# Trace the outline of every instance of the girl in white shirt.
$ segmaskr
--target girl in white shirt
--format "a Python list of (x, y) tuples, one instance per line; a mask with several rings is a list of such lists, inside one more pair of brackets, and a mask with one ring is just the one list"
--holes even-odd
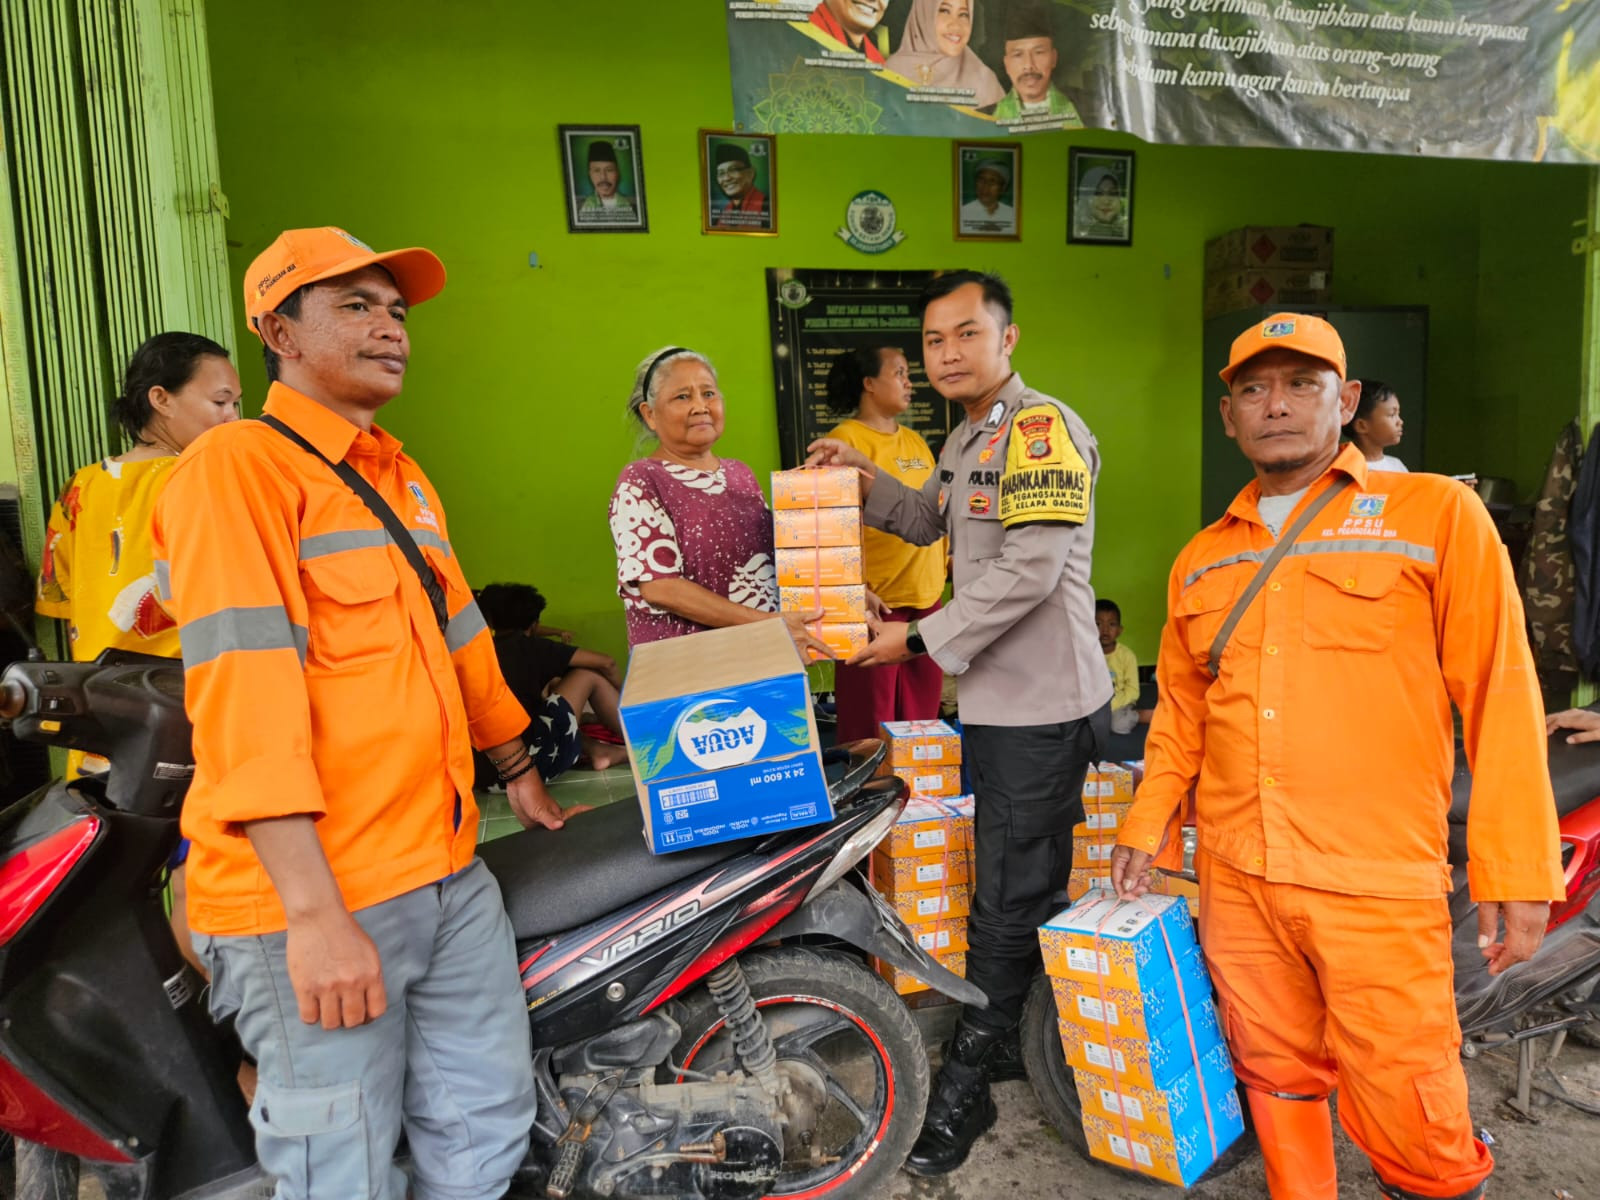
[(1343, 435), (1363, 453), (1370, 470), (1406, 472), (1409, 468), (1400, 460), (1384, 451), (1400, 443), (1403, 431), (1399, 399), (1392, 387), (1378, 380), (1362, 379), (1359, 403), (1351, 420), (1343, 429)]

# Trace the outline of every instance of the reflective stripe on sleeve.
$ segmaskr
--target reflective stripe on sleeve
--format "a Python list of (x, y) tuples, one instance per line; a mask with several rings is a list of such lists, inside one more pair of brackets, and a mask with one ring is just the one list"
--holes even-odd
[(307, 656), (308, 632), (305, 626), (291, 625), (286, 610), (281, 606), (227, 608), (187, 623), (180, 628), (180, 640), (185, 670), (191, 670), (226, 653), (240, 651), (294, 649), (303, 667)]
[[(1289, 556), (1354, 553), (1395, 554), (1426, 564), (1436, 563), (1436, 552), (1432, 546), (1396, 540), (1380, 540), (1372, 538), (1347, 538), (1297, 543), (1288, 552)], [(1210, 571), (1240, 563), (1261, 563), (1271, 551), (1243, 551), (1217, 560), (1193, 571), (1185, 578), (1183, 586), (1187, 589)]]
[[(300, 545), (299, 558), (301, 562), (316, 558), (352, 550), (386, 546), (394, 543), (385, 529), (372, 529), (337, 531), (304, 537)], [(419, 546), (428, 546), (441, 551), (447, 559), (453, 555), (450, 544), (437, 533), (428, 530), (412, 529), (408, 531)]]
[(465, 646), (480, 633), (487, 629), (486, 621), (476, 602), (470, 601), (449, 620), (444, 631), (447, 650), (452, 654)]
[(155, 559), (153, 565), (158, 599), (163, 602), (169, 602), (172, 598), (170, 568), (169, 563), (165, 560)]

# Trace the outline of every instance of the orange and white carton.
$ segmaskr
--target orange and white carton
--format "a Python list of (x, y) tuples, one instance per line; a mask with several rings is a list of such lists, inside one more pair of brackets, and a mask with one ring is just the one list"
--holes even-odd
[(925, 855), (891, 858), (880, 851), (874, 851), (872, 858), (873, 880), (881, 892), (897, 896), (907, 892), (933, 889), (952, 884), (967, 884), (970, 879), (970, 858), (966, 851), (943, 851)]
[(1116, 844), (1114, 835), (1087, 834), (1083, 836), (1074, 836), (1072, 865), (1074, 869), (1080, 868), (1109, 875), (1112, 852)]
[(862, 584), (864, 580), (862, 551), (859, 545), (816, 548), (776, 549), (776, 572), (779, 587), (845, 586)]
[[(846, 660), (867, 646), (869, 638), (868, 626), (864, 623), (850, 624), (825, 622), (808, 627), (811, 633), (827, 646), (833, 658), (837, 660)], [(824, 656), (814, 650), (807, 650), (810, 661), (820, 661)]]
[(1108, 872), (1091, 868), (1073, 868), (1069, 877), (1067, 893), (1069, 902), (1075, 902), (1094, 889), (1110, 889), (1112, 885), (1111, 878)]
[(905, 782), (909, 791), (917, 795), (937, 797), (958, 797), (961, 793), (960, 766), (920, 766), (880, 768), (880, 774), (893, 774)]
[[(928, 985), (916, 977), (902, 971), (879, 959), (878, 969), (881, 976), (886, 979), (897, 993), (903, 995), (927, 989)], [(951, 951), (933, 956), (943, 967), (960, 977), (965, 978), (966, 958), (966, 951)]]
[(885, 900), (914, 931), (928, 923), (943, 920), (966, 918), (970, 912), (970, 889), (966, 884), (888, 893), (878, 886)]
[(913, 936), (920, 948), (929, 953), (936, 955), (958, 951), (965, 952), (968, 948), (966, 918), (954, 918), (941, 921), (930, 922), (912, 929)]
[(859, 508), (849, 507), (777, 510), (773, 514), (775, 548), (780, 549), (843, 546), (860, 547), (862, 539), (861, 514)]
[(877, 847), (876, 851), (892, 858), (924, 855), (943, 852), (951, 847), (950, 828), (952, 818), (949, 812), (937, 799), (912, 795), (900, 817)]
[(822, 616), (818, 619), (824, 622), (865, 625), (866, 619), (866, 587), (862, 584), (819, 587), (779, 587), (779, 611), (803, 613), (809, 616), (820, 609)]
[(814, 508), (859, 507), (861, 501), (859, 472), (853, 468), (833, 467), (829, 468), (807, 468), (773, 472), (771, 478), (772, 506), (774, 510), (809, 510)]
[(880, 726), (880, 737), (887, 745), (886, 760), (891, 767), (913, 767), (947, 765), (959, 765), (961, 761), (960, 737), (950, 725), (942, 720), (884, 721)]

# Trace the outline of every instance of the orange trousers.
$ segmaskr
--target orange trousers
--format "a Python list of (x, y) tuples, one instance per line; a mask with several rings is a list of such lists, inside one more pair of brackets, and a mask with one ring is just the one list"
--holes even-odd
[(1201, 940), (1220, 998), (1223, 1021), (1239, 1078), (1247, 1087), (1270, 1093), (1321, 1098), (1338, 1088), (1338, 1117), (1349, 1137), (1366, 1153), (1381, 1181), (1415, 1196), (1446, 1198), (1469, 1194), (1492, 1172), (1493, 1158), (1472, 1132), (1454, 1001), (1450, 919), (1446, 899), (1400, 900), (1353, 896), (1264, 881), (1201, 853), (1199, 857)]

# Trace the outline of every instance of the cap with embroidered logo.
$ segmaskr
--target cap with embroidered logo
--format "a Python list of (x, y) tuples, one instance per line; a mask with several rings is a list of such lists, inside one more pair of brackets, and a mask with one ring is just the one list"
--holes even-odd
[(1322, 318), (1302, 313), (1276, 313), (1244, 332), (1233, 342), (1227, 367), (1219, 373), (1224, 383), (1231, 385), (1232, 378), (1246, 361), (1269, 350), (1288, 349), (1322, 360), (1334, 368), (1342, 382), (1347, 374), (1346, 355), (1342, 340), (1334, 326)]
[(380, 265), (389, 271), (408, 305), (420, 304), (438, 294), (447, 282), (443, 263), (429, 250), (415, 247), (378, 253), (343, 229), (332, 226), (285, 231), (252, 262), (244, 281), (245, 310), (249, 326), (259, 337), (258, 316), (276, 309), (291, 294), (302, 286), (357, 271), (370, 265)]

